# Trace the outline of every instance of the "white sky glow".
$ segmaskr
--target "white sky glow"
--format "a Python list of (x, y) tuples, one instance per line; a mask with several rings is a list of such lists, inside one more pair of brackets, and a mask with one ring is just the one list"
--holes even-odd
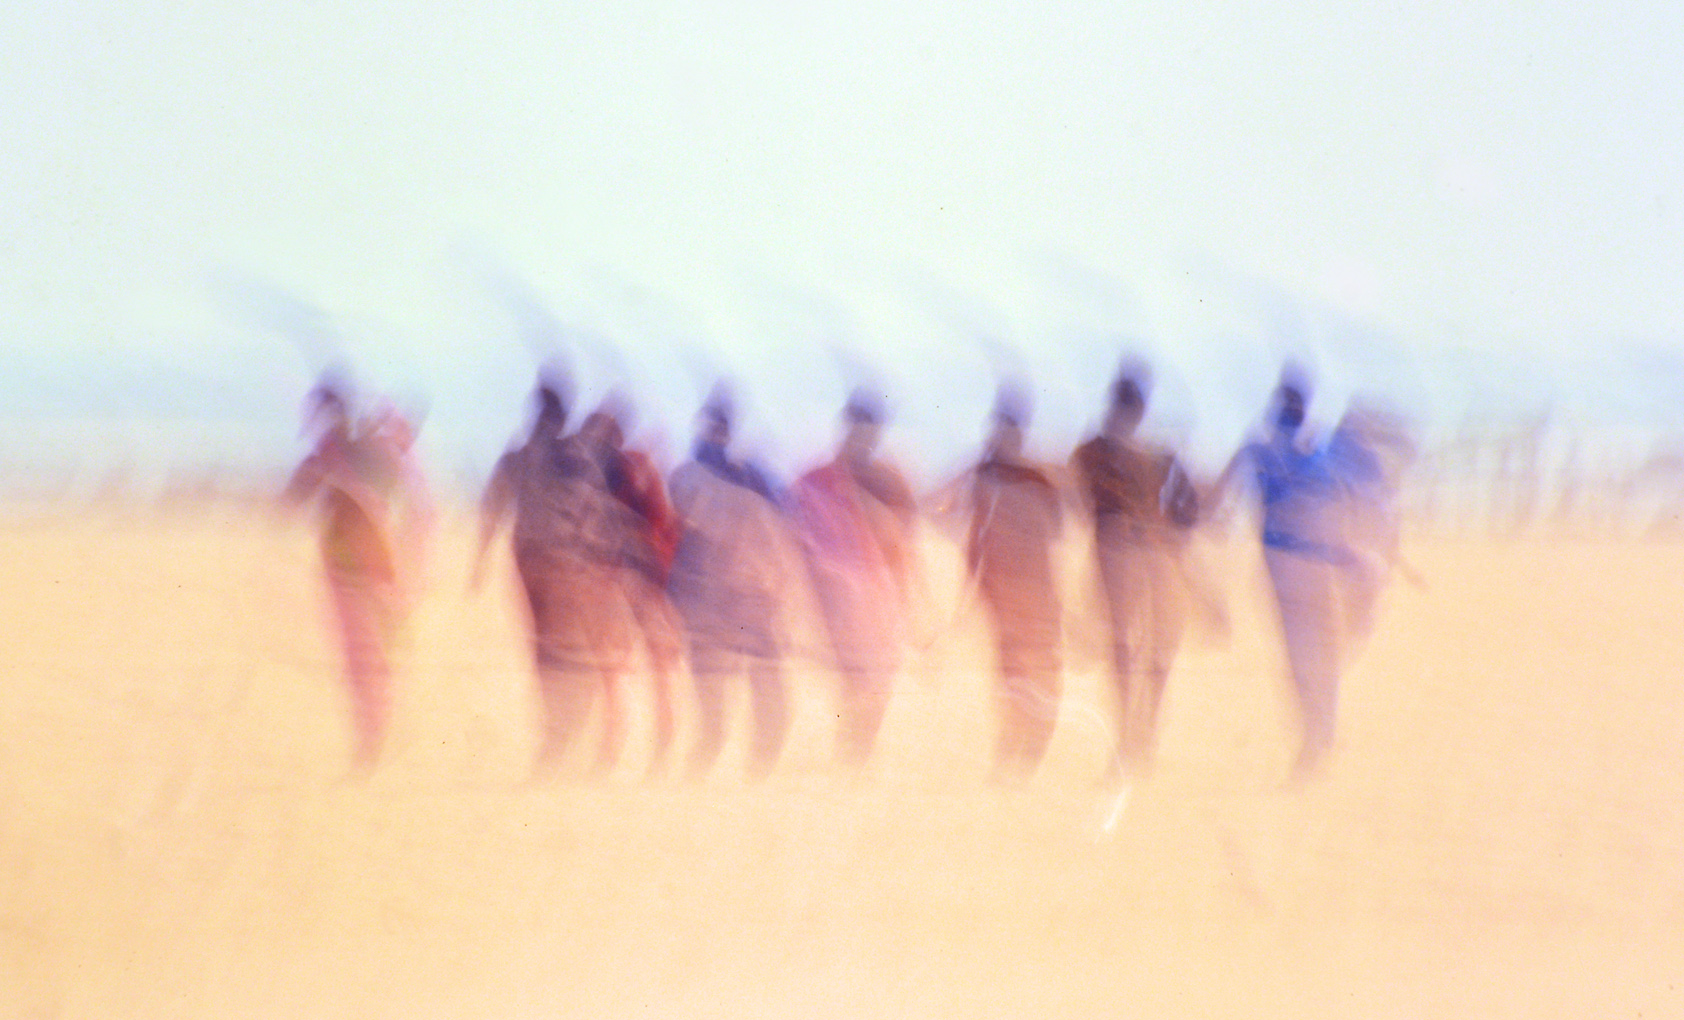
[[(847, 346), (889, 383), (905, 437), (933, 465), (973, 444), (1003, 357), (1033, 375), (1049, 447), (1091, 423), (1124, 341), (1160, 362), (1160, 417), (1210, 459), (1253, 417), (1283, 353), (1309, 351), (1328, 385), (1325, 414), (1350, 387), (1377, 387), (1445, 414), (1469, 400), (1524, 408), (1606, 369), (1598, 407), (1643, 406), (1675, 428), (1672, 394), (1684, 395), (1684, 15), (1673, 5), (1431, 3), (1367, 10), (1341, 4), (775, 3), (444, 4), (22, 3), (0, 16), (0, 369), (8, 450), (52, 420), (172, 418), (271, 424), (280, 456), (297, 442), (293, 415), (315, 357), (218, 298), (217, 280), (252, 280), (326, 311), (357, 370), (377, 385), (426, 397), (432, 455), (449, 466), (488, 461), (519, 423), (533, 360), (482, 270), (500, 264), (568, 327), (596, 331), (621, 350), (619, 366), (575, 352), (587, 396), (627, 371), (650, 420), (681, 449), (707, 364), (736, 371), (773, 459), (799, 464), (828, 442), (845, 372), (829, 347)], [(1624, 373), (1655, 388), (1626, 403)], [(1018, 352), (989, 354), (978, 333)]]

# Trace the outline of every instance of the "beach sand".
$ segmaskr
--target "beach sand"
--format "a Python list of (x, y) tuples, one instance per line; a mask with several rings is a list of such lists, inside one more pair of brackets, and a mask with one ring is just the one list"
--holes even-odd
[[(1296, 739), (1256, 548), (1238, 538), (1207, 553), (1233, 614), (1230, 639), (1190, 641), (1170, 679), (1156, 769), (1126, 794), (1104, 782), (1109, 714), (1089, 623), (1072, 623), (1064, 712), (1045, 766), (1022, 788), (988, 786), (992, 669), (975, 610), (961, 610), (954, 549), (929, 538), (930, 604), (869, 774), (855, 780), (831, 768), (832, 677), (807, 657), (791, 664), (797, 719), (781, 766), (759, 785), (741, 781), (747, 706), (739, 692), (722, 767), (703, 784), (643, 776), (650, 710), (635, 684), (631, 754), (611, 776), (588, 780), (584, 753), (554, 782), (529, 782), (537, 709), (506, 561), (480, 594), (465, 590), (472, 533), (461, 519), (442, 527), (394, 681), (395, 715), (386, 757), (367, 780), (348, 780), (349, 724), (311, 535), (303, 524), (232, 511), (165, 517), (86, 512), (0, 524), (0, 656), (0, 1017), (641, 1017), (1655, 1017), (1684, 1015), (1684, 597), (1684, 542), (1416, 539), (1404, 550), (1427, 586), (1394, 585), (1342, 689), (1339, 747), (1324, 774), (1297, 788), (1283, 785)], [(1071, 609), (1086, 600), (1075, 546), (1066, 555)]]

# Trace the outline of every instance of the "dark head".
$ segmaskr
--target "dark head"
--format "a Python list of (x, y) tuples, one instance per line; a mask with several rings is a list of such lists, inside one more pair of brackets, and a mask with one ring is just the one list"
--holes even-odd
[(1104, 431), (1109, 437), (1123, 439), (1132, 435), (1144, 417), (1150, 385), (1150, 376), (1143, 366), (1126, 366), (1112, 384)]
[(321, 435), (349, 429), (351, 417), (352, 387), (348, 378), (336, 370), (330, 370), (323, 373), (306, 397), (303, 410), (304, 430), (306, 434)]
[(722, 381), (715, 385), (699, 414), (699, 430), (702, 440), (723, 446), (728, 445), (736, 415), (736, 401), (729, 385)]
[(542, 385), (535, 392), (535, 399), (539, 417), (548, 420), (565, 421), (568, 415), (567, 399), (559, 392), (550, 386)]
[(534, 393), (536, 412), (532, 432), (533, 437), (543, 436), (552, 438), (560, 433), (565, 426), (568, 418), (568, 410), (566, 398), (554, 388), (541, 384)]
[(1273, 398), (1269, 422), (1276, 430), (1288, 436), (1294, 435), (1304, 423), (1312, 389), (1312, 382), (1308, 372), (1301, 364), (1289, 361), (1283, 367)]
[(1283, 433), (1294, 434), (1302, 425), (1306, 416), (1306, 400), (1301, 391), (1292, 387), (1283, 387), (1277, 392), (1274, 422), (1277, 429)]
[(1027, 385), (1019, 380), (1009, 380), (999, 386), (991, 419), (993, 428), (987, 445), (988, 455), (994, 459), (1015, 459), (1021, 454), (1024, 434), (1031, 416), (1032, 401)]
[(1032, 414), (1033, 399), (1027, 383), (1020, 379), (1008, 379), (998, 386), (991, 417), (996, 425), (1004, 423), (1022, 430), (1027, 428)]
[(586, 416), (580, 427), (580, 438), (592, 449), (615, 450), (620, 448), (623, 442), (623, 434), (620, 424), (611, 412), (599, 409)]
[(535, 412), (534, 435), (541, 433), (551, 436), (558, 434), (565, 426), (570, 413), (574, 390), (571, 374), (559, 359), (552, 358), (545, 361), (538, 369), (534, 393)]
[(859, 387), (851, 395), (843, 410), (844, 434), (842, 453), (844, 459), (856, 462), (867, 460), (877, 445), (887, 414), (885, 401), (879, 393)]
[(1271, 423), (1277, 431), (1290, 436), (1297, 432), (1305, 420), (1308, 398), (1304, 390), (1297, 385), (1282, 383), (1275, 392), (1271, 417)]

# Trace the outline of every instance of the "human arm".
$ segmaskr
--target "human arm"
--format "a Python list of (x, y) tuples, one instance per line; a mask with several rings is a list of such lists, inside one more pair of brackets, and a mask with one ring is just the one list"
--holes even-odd
[(1250, 473), (1255, 470), (1256, 445), (1249, 443), (1236, 452), (1215, 480), (1203, 486), (1194, 485), (1201, 518), (1215, 525), (1218, 531), (1225, 533), (1232, 519), (1239, 496), (1251, 482)]
[(318, 449), (305, 458), (293, 472), (278, 498), (278, 503), (284, 508), (295, 508), (301, 506), (320, 490), (326, 475), (323, 452)]

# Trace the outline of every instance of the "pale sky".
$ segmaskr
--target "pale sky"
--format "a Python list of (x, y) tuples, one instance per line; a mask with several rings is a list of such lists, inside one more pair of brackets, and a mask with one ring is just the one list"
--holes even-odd
[(622, 375), (679, 448), (710, 369), (731, 368), (745, 383), (750, 437), (790, 466), (817, 455), (830, 436), (846, 373), (829, 346), (848, 345), (890, 384), (904, 443), (934, 464), (975, 443), (997, 369), (1026, 369), (1039, 389), (1038, 431), (1050, 450), (1090, 424), (1124, 341), (1160, 362), (1159, 426), (1214, 458), (1254, 416), (1284, 352), (1307, 352), (1327, 384), (1315, 413), (1331, 417), (1349, 388), (1386, 389), (1444, 419), (1473, 396), (1496, 408), (1525, 407), (1589, 378), (1581, 403), (1668, 417), (1684, 378), (1684, 15), (1675, 4), (1425, 3), (1363, 10), (1351, 4), (753, 3), (23, 3), (0, 15), (0, 367), (7, 452), (91, 418), (132, 427), (135, 448), (155, 456), (180, 424), (218, 456), (232, 442), (284, 458), (296, 452), (296, 404), (320, 361), (239, 296), (265, 290), (323, 310), (367, 382), (427, 400), (429, 455), (448, 470), (490, 459), (519, 424), (534, 362), (491, 276), (516, 281), (545, 313), (622, 351), (616, 360), (575, 351), (587, 400)]

